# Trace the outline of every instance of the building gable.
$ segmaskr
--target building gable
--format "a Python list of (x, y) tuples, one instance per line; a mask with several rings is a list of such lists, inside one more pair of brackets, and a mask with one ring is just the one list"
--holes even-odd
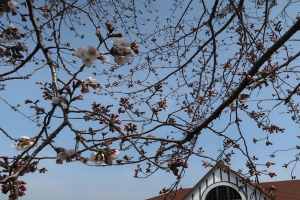
[[(257, 185), (255, 190), (255, 185), (251, 183), (240, 181), (244, 179), (237, 173), (229, 168), (228, 168), (220, 161), (192, 188), (182, 189), (166, 194), (151, 198), (150, 200), (215, 200), (217, 199), (212, 196), (220, 191), (224, 192), (224, 188), (232, 193), (234, 193), (233, 198), (227, 196), (227, 199), (235, 200), (239, 199), (246, 200), (298, 200), (300, 195), (300, 190), (298, 189), (300, 185), (300, 180), (279, 181), (262, 183), (262, 185)], [(267, 194), (266, 190), (271, 191)], [(237, 196), (239, 198), (234, 198)], [(258, 188), (262, 188), (261, 190)]]
[(205, 200), (208, 195), (210, 191), (214, 189), (218, 191), (217, 187), (226, 191), (221, 192), (226, 194), (223, 195), (228, 195), (229, 191), (231, 191), (239, 194), (241, 200), (269, 200), (272, 198), (267, 194), (254, 189), (253, 185), (244, 183), (239, 180), (243, 179), (235, 172), (229, 168), (224, 170), (224, 168), (220, 167), (221, 163), (217, 163), (191, 190), (190, 190), (190, 191), (182, 200)]

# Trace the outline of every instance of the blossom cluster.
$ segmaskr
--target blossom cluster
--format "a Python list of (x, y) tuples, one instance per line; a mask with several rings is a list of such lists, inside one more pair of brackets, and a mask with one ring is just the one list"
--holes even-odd
[[(102, 86), (101, 85), (100, 83), (97, 83), (96, 79), (94, 79), (91, 77), (87, 77), (86, 80), (77, 80), (79, 81), (75, 84), (78, 85), (75, 87), (81, 87), (81, 94), (73, 98), (72, 101), (77, 100), (84, 100), (85, 98), (83, 94), (91, 92), (90, 91), (89, 87), (91, 87), (94, 89), (96, 89)], [(52, 97), (52, 105), (56, 105), (61, 103), (66, 100), (66, 96), (62, 95), (59, 95), (55, 97)], [(69, 94), (70, 92), (70, 88), (69, 86), (65, 86), (64, 89), (66, 89)]]
[(52, 99), (52, 103), (54, 104), (58, 104), (62, 102), (63, 102), (66, 97), (62, 95), (58, 95), (57, 97), (53, 97)]
[(19, 143), (17, 144), (12, 144), (12, 148), (13, 147), (18, 151), (24, 151), (31, 147), (34, 143), (35, 142), (35, 138), (30, 138), (26, 136), (22, 136), (19, 140), (18, 138)]
[(118, 150), (114, 149), (112, 150), (111, 151), (107, 153), (101, 152), (93, 152), (90, 157), (90, 161), (93, 162), (97, 165), (104, 165), (102, 166), (109, 164), (113, 163), (112, 162), (112, 160), (116, 160), (119, 157), (120, 153)]
[[(97, 165), (101, 165), (103, 166), (108, 164), (112, 164), (112, 161), (117, 159), (119, 157), (120, 153), (118, 150), (114, 149), (110, 150), (111, 149), (106, 149), (100, 152), (93, 152), (90, 157), (89, 159), (88, 158), (84, 159), (80, 159), (81, 161), (85, 163), (88, 160), (95, 163)], [(81, 154), (75, 151), (77, 150), (71, 149), (64, 149), (62, 148), (56, 157), (56, 163), (59, 164), (63, 164), (63, 160), (64, 161), (70, 162), (72, 159), (72, 155), (73, 157), (76, 153), (77, 156)]]
[(0, 34), (0, 43), (8, 44), (9, 43), (16, 43), (17, 41), (17, 44), (13, 46), (7, 47), (4, 49), (0, 47), (0, 58), (3, 58), (4, 56), (8, 57), (12, 57), (15, 59), (20, 58), (18, 59), (22, 59), (24, 56), (19, 52), (22, 51), (27, 52), (28, 50), (28, 46), (27, 44), (18, 42), (23, 36), (24, 39), (25, 35), (26, 34), (21, 34), (21, 32), (12, 24), (7, 25), (5, 30), (4, 28)]
[[(115, 57), (114, 61), (117, 65), (121, 65), (121, 66), (127, 63), (129, 63), (134, 56), (132, 52), (132, 51), (136, 54), (138, 54), (138, 48), (139, 46), (137, 42), (135, 42), (131, 43), (126, 40), (122, 40), (119, 38), (112, 38), (111, 41), (113, 44), (113, 46), (110, 51), (110, 54)], [(97, 60), (98, 59), (104, 62), (109, 62), (110, 60), (109, 56), (105, 55), (103, 51), (98, 51), (95, 47), (91, 46), (87, 47), (89, 48), (81, 47), (77, 48), (75, 52), (75, 56), (82, 59), (82, 63), (87, 67), (89, 68), (94, 64), (96, 64)]]
[(97, 84), (96, 79), (91, 78), (93, 77), (88, 77), (86, 80), (88, 84), (94, 85)]
[[(0, 35), (0, 43), (13, 43), (18, 42), (18, 44), (19, 45), (8, 48), (5, 52), (1, 47), (0, 52), (0, 57), (6, 56), (7, 57), (13, 56), (15, 58), (23, 58), (23, 56), (18, 52), (21, 51), (26, 51), (27, 53), (28, 48), (28, 44), (19, 43), (18, 40), (22, 38), (20, 37), (25, 37), (25, 34), (21, 34), (21, 33), (18, 28), (14, 27), (13, 23), (8, 25), (7, 24), (6, 29), (1, 29), (3, 30), (1, 34)], [(14, 8), (17, 8), (18, 4), (17, 2), (10, 0), (3, 0), (2, 5), (2, 7), (0, 7), (0, 19), (6, 11), (6, 13), (12, 12)], [(13, 12), (13, 16), (14, 14), (16, 12)]]
[(57, 154), (56, 161), (57, 164), (62, 164), (63, 162), (64, 161), (70, 159), (72, 155), (73, 155), (77, 152), (73, 149), (69, 149), (69, 150), (64, 149), (64, 150)]
[(89, 93), (90, 91), (88, 87), (89, 86), (93, 88), (94, 89), (96, 89), (102, 86), (101, 85), (100, 83), (97, 83), (96, 79), (91, 78), (93, 77), (89, 77), (87, 78), (85, 79), (87, 80), (81, 80), (81, 88), (82, 86), (81, 92), (84, 93)]
[(111, 50), (112, 55), (115, 57), (114, 61), (119, 65), (123, 65), (129, 62), (134, 56), (131, 50), (133, 50), (137, 55), (139, 45), (135, 42), (131, 43), (126, 40), (122, 40), (119, 38), (114, 38), (110, 40), (114, 45)]
[(2, 3), (3, 7), (2, 8), (0, 11), (0, 18), (3, 17), (3, 13), (6, 12), (8, 13), (12, 11), (12, 9), (16, 8), (18, 5), (18, 3), (14, 1), (10, 0), (1, 0), (3, 1)]
[(94, 79), (91, 77), (87, 77), (86, 80), (78, 80), (76, 88), (77, 87), (81, 87), (81, 91), (82, 95), (81, 93), (80, 95), (76, 97), (76, 100), (83, 100), (85, 99), (83, 95), (83, 94), (87, 93), (91, 92), (90, 91), (89, 87), (92, 87), (94, 89), (100, 88), (101, 86), (101, 84), (99, 83), (97, 83), (96, 79)]
[(87, 47), (89, 48), (79, 47), (75, 52), (75, 56), (76, 56), (82, 59), (82, 63), (87, 67), (89, 68), (94, 64), (96, 64), (98, 58), (104, 62), (109, 62), (109, 57), (102, 52), (97, 50), (95, 47), (91, 46)]
[(0, 43), (10, 43), (17, 42), (21, 37), (21, 32), (16, 28), (15, 28), (13, 24), (10, 24), (6, 26), (6, 28), (3, 32), (0, 37)]

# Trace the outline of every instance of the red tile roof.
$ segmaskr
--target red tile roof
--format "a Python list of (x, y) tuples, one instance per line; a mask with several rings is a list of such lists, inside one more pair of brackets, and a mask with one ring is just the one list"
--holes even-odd
[(182, 200), (185, 195), (191, 190), (191, 188), (187, 188), (185, 189), (180, 189), (176, 191), (174, 191), (167, 195), (167, 194), (162, 195), (148, 199), (145, 200)]
[[(262, 183), (262, 185), (269, 187), (273, 186), (277, 189), (276, 193), (272, 193), (276, 196), (273, 200), (299, 200), (300, 198), (300, 180), (286, 180), (286, 181), (266, 182)], [(170, 193), (166, 199), (166, 195), (162, 195), (148, 199), (146, 200), (182, 200), (188, 193), (192, 188), (187, 188), (185, 189), (179, 189), (176, 193), (174, 192)]]
[(300, 180), (288, 180), (286, 181), (267, 182), (261, 183), (264, 185), (269, 187), (273, 186), (277, 189), (276, 193), (273, 194), (276, 195), (275, 200), (299, 200), (300, 198)]

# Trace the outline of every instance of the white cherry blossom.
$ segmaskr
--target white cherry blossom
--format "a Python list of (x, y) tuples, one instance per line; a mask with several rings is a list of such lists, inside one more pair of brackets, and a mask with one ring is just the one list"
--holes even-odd
[(122, 47), (118, 47), (117, 52), (118, 50), (118, 54), (122, 55), (125, 54), (129, 54), (131, 51), (132, 50), (128, 47), (124, 47), (120, 46)]
[(121, 47), (130, 48), (131, 47), (131, 43), (129, 41), (120, 39), (121, 38), (112, 38), (111, 41), (114, 45)]
[(110, 40), (114, 45), (119, 46), (121, 42), (121, 39), (119, 38), (111, 38), (111, 40)]
[(104, 160), (104, 154), (99, 155), (99, 153), (97, 152), (93, 152), (90, 157), (90, 161), (93, 162), (95, 162), (96, 165), (106, 165), (105, 161)]
[(16, 34), (16, 36), (20, 37), (21, 35), (21, 33), (18, 29), (15, 34)]
[[(97, 165), (108, 165), (105, 162), (105, 155), (102, 153), (97, 152), (93, 152), (90, 157), (90, 161), (95, 163)], [(118, 150), (114, 149), (115, 150), (111, 150), (111, 154), (109, 155), (108, 159), (110, 159), (110, 161), (115, 160), (119, 157), (120, 153)]]
[(105, 55), (101, 55), (103, 56), (100, 56), (100, 60), (104, 62), (109, 62), (110, 60), (109, 56)]
[(21, 47), (23, 51), (28, 51), (28, 45), (24, 43), (23, 44), (22, 42)]
[(78, 58), (83, 58), (84, 57), (84, 53), (85, 49), (84, 47), (80, 47), (78, 48), (77, 48), (75, 52), (75, 56), (80, 57)]
[(68, 158), (69, 158), (77, 152), (73, 149), (68, 149), (70, 150), (64, 150), (64, 151), (57, 154), (56, 160), (64, 161), (65, 160)]
[(6, 29), (12, 28), (10, 29), (15, 28), (13, 24), (10, 23), (10, 24), (6, 26)]
[(96, 165), (100, 165), (105, 166), (106, 165), (105, 161), (101, 160), (102, 161), (96, 161), (95, 163)]
[(75, 56), (81, 58), (84, 65), (89, 68), (94, 64), (96, 64), (97, 60), (97, 58), (103, 61), (104, 62), (109, 62), (109, 57), (105, 55), (102, 55), (105, 53), (101, 51), (98, 51), (95, 47), (91, 46), (90, 46), (87, 48), (81, 47), (77, 48), (75, 52)]
[(100, 53), (97, 49), (92, 46), (89, 46), (88, 48), (84, 50), (84, 56), (91, 59), (92, 60), (96, 60), (97, 58), (100, 54)]
[(52, 103), (55, 104), (59, 104), (60, 102), (60, 100), (56, 97), (52, 97)]
[(97, 84), (96, 79), (91, 78), (93, 77), (89, 77), (85, 80), (89, 83), (92, 84)]
[(9, 1), (8, 4), (8, 6), (12, 9), (16, 8), (18, 4), (18, 3), (13, 1)]
[(120, 44), (118, 44), (122, 47), (129, 48), (131, 47), (131, 43), (129, 41), (125, 40), (121, 40)]
[(123, 65), (127, 63), (128, 62), (130, 62), (130, 58), (125, 56), (119, 56), (114, 59), (115, 63), (117, 63), (119, 65)]
[(34, 141), (30, 140), (32, 139), (26, 136), (22, 136), (20, 139), (19, 143), (17, 144), (12, 144), (11, 146), (15, 148), (18, 151), (24, 151), (26, 150), (33, 145)]
[(63, 102), (63, 101), (65, 98), (65, 96), (61, 95), (56, 96), (58, 97), (53, 97), (52, 100), (53, 105), (54, 104), (58, 104), (62, 102)]
[(82, 60), (83, 64), (87, 67), (89, 68), (94, 64), (96, 64), (96, 60), (92, 60), (92, 59), (87, 57), (83, 57)]
[(110, 157), (111, 160), (115, 160), (119, 157), (120, 153), (118, 150), (114, 150), (114, 152)]

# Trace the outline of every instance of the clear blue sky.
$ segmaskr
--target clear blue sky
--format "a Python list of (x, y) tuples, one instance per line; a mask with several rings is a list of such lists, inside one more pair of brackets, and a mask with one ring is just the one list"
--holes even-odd
[[(121, 199), (130, 200), (139, 200), (156, 196), (163, 187), (167, 187), (175, 181), (174, 175), (163, 171), (159, 171), (146, 179), (137, 179), (133, 178), (135, 166), (88, 167), (79, 162), (65, 163), (62, 165), (57, 165), (54, 159), (41, 161), (39, 167), (45, 166), (49, 171), (44, 174), (26, 174), (23, 179), (28, 182), (26, 195), (19, 199), (28, 200), (39, 200), (37, 199), (50, 200), (56, 199), (77, 200), (85, 199), (94, 200), (98, 199), (115, 200)], [(295, 137), (289, 137), (298, 135), (299, 127), (286, 118), (286, 115), (278, 115), (273, 120), (277, 125), (285, 126), (286, 130), (285, 133), (286, 137), (281, 133), (272, 135), (273, 146), (266, 148), (264, 144), (253, 145), (252, 138), (264, 138), (266, 134), (257, 130), (255, 122), (250, 121), (242, 124), (242, 127), (249, 143), (249, 148), (251, 148), (251, 155), (259, 155), (264, 161), (270, 161), (278, 163), (274, 166), (271, 166), (271, 171), (276, 171), (277, 177), (271, 179), (266, 176), (261, 176), (261, 181), (284, 180), (291, 178), (289, 173), (291, 168), (285, 169), (280, 166), (293, 158), (295, 152), (277, 154), (276, 159), (272, 159), (268, 156), (275, 150), (288, 148), (299, 144)], [(0, 92), (0, 96), (14, 106), (20, 103), (21, 112), (35, 114), (24, 103), (24, 99), (41, 99), (42, 90), (37, 89), (41, 86), (35, 85), (35, 81), (51, 81), (50, 77), (44, 75), (49, 72), (41, 70), (36, 73), (31, 80), (19, 80), (7, 82), (7, 90)], [(28, 136), (33, 136), (37, 134), (40, 129), (33, 123), (17, 112), (13, 112), (11, 108), (4, 102), (0, 100), (0, 126), (15, 137)], [(189, 162), (189, 167), (186, 171), (184, 177), (179, 185), (184, 188), (193, 187), (208, 170), (203, 168), (201, 158), (192, 157)], [(199, 138), (199, 145), (201, 144), (209, 155), (218, 156), (218, 150), (222, 144), (218, 137), (212, 134), (208, 131), (204, 131)], [(0, 134), (0, 155), (10, 156), (17, 155), (15, 149), (11, 147), (12, 142), (2, 134)], [(56, 146), (63, 146), (68, 149), (74, 146), (73, 140), (74, 136), (65, 129), (56, 140)], [(166, 0), (153, 4), (157, 6), (158, 12), (154, 14), (160, 16), (161, 27), (165, 22), (165, 18), (169, 17), (171, 11), (165, 8), (170, 5)], [(78, 39), (71, 41), (78, 46), (84, 46), (93, 45), (94, 33), (94, 28), (90, 31), (86, 31), (87, 35), (84, 40)], [(86, 95), (86, 100), (78, 103), (79, 106), (88, 108), (91, 102), (100, 100), (104, 105), (111, 101), (100, 96)], [(233, 156), (232, 167), (235, 170), (242, 168), (246, 169), (245, 164), (245, 159), (238, 153)], [(153, 15), (144, 12), (145, 16), (151, 18), (151, 20), (141, 32), (155, 29), (152, 19)], [(215, 126), (221, 130), (228, 122), (223, 118), (215, 121)], [(84, 71), (79, 77), (83, 79), (92, 75), (95, 70), (91, 68)], [(56, 156), (54, 151), (47, 147), (41, 154), (41, 156)], [(97, 68), (109, 69), (110, 65), (101, 64), (98, 60)], [(125, 65), (123, 69), (119, 69), (118, 74), (127, 71), (130, 66)], [(230, 129), (225, 132), (229, 135), (234, 135), (236, 130)], [(49, 101), (43, 101), (40, 105), (48, 106), (52, 103)], [(226, 54), (221, 54), (219, 60), (227, 60)], [(177, 105), (172, 101), (169, 106), (170, 110)], [(58, 125), (58, 121), (53, 120), (52, 128)], [(196, 8), (189, 15), (197, 15), (197, 9)], [(0, 73), (7, 70), (4, 66), (1, 66)], [(294, 7), (290, 12), (297, 12), (298, 7)], [(63, 77), (65, 76), (62, 69), (58, 73)], [(105, 80), (95, 77), (100, 82), (105, 83)], [(0, 199), (5, 199), (6, 195), (0, 194)], [(0, 21), (6, 25), (6, 21), (2, 17)], [(86, 124), (81, 123), (77, 127), (85, 127)], [(32, 44), (28, 41), (29, 49), (32, 50)], [(294, 52), (299, 51), (299, 47), (295, 46)], [(77, 62), (81, 64), (80, 59), (75, 58)], [(156, 66), (160, 65), (160, 62), (155, 62)], [(130, 37), (134, 41), (134, 35)], [(157, 80), (153, 79), (151, 81), (155, 82)]]

